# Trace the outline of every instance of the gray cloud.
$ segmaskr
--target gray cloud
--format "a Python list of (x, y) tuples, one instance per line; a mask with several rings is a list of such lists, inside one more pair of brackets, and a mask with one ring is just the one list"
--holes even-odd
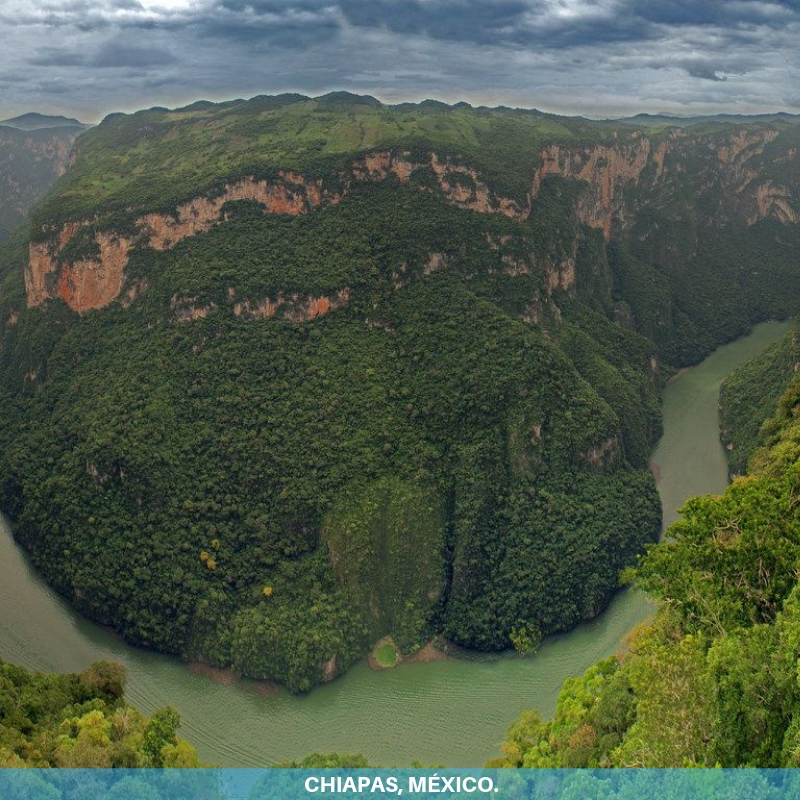
[(142, 69), (149, 69), (175, 63), (177, 59), (169, 50), (156, 46), (140, 45), (117, 41), (111, 41), (104, 44), (88, 62), (89, 67), (106, 68), (117, 68), (130, 67)]
[[(437, 97), (450, 101), (544, 107), (549, 110), (600, 115), (641, 111), (765, 110), (769, 108), (797, 110), (797, 77), (800, 67), (796, 44), (800, 35), (800, 0), (784, 2), (761, 0), (549, 0), (195, 0), (191, 3), (163, 0), (161, 6), (149, 0), (4, 0), (0, 9), (0, 28), (8, 44), (0, 58), (0, 74), (21, 73), (23, 78), (3, 84), (2, 112), (7, 116), (49, 102), (45, 110), (93, 118), (112, 110), (161, 105), (180, 105), (202, 97), (213, 99), (286, 91), (318, 93), (340, 88), (372, 94), (390, 102)], [(57, 108), (52, 106), (54, 94), (64, 99)]]

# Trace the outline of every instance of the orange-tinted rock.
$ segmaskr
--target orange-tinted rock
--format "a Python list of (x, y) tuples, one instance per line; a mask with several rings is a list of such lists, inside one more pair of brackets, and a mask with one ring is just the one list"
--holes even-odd
[(180, 297), (176, 295), (171, 300), (170, 305), (174, 321), (179, 322), (187, 322), (207, 317), (210, 311), (216, 308), (216, 304), (212, 302), (207, 305), (197, 305), (198, 297)]
[(266, 298), (254, 304), (247, 300), (234, 303), (234, 312), (236, 316), (254, 319), (272, 318), (278, 316), (298, 323), (310, 321), (331, 311), (343, 306), (349, 301), (350, 289), (346, 287), (337, 291), (333, 297), (323, 296), (317, 297), (311, 296), (302, 297), (296, 293), (287, 298), (281, 292), (274, 301), (270, 298)]
[[(624, 141), (584, 148), (550, 145), (541, 152), (541, 166), (534, 172), (528, 205), (524, 209), (510, 199), (496, 196), (472, 168), (433, 153), (417, 161), (407, 152), (371, 152), (352, 164), (352, 178), (343, 178), (343, 188), (336, 192), (325, 190), (321, 180), (310, 180), (293, 172), (281, 172), (275, 180), (246, 179), (227, 185), (218, 196), (195, 198), (179, 206), (175, 215), (150, 213), (138, 217), (136, 242), (164, 251), (189, 236), (197, 235), (224, 221), (223, 208), (226, 202), (246, 200), (262, 204), (265, 213), (298, 215), (340, 201), (354, 181), (380, 181), (392, 176), (406, 183), (417, 169), (432, 170), (442, 195), (453, 205), (481, 213), (499, 213), (511, 217), (527, 217), (546, 177), (555, 176), (584, 182), (587, 188), (578, 198), (575, 211), (578, 222), (601, 230), (608, 241), (615, 225), (625, 225), (627, 187), (647, 180), (649, 189), (668, 183), (666, 156), (680, 156), (679, 149), (687, 135), (677, 130), (655, 143), (648, 137), (636, 134)], [(86, 222), (77, 221), (65, 225), (49, 242), (32, 242), (25, 277), (27, 301), (31, 307), (57, 295), (79, 312), (104, 306), (118, 297), (124, 285), (128, 253), (134, 241), (106, 233), (96, 235), (100, 258), (61, 263), (60, 253)], [(713, 181), (718, 181), (740, 217), (751, 224), (771, 215), (782, 222), (798, 222), (800, 214), (788, 189), (769, 180), (760, 182), (749, 159), (760, 154), (777, 131), (733, 130), (718, 149)], [(343, 301), (332, 298), (286, 298), (281, 296), (254, 304), (242, 299), (233, 305), (236, 315), (258, 318), (280, 315), (300, 322), (329, 312)], [(575, 281), (574, 259), (568, 259), (545, 273), (549, 291), (573, 289)], [(530, 268), (525, 262), (503, 256), (507, 274), (522, 275)], [(432, 254), (423, 269), (426, 274), (440, 267), (439, 254)], [(671, 158), (669, 169), (675, 172), (685, 169), (680, 159)], [(397, 267), (395, 285), (405, 285), (404, 267)], [(501, 249), (505, 236), (491, 243), (492, 248)]]
[(97, 233), (96, 239), (100, 252), (98, 259), (74, 261), (61, 265), (58, 275), (56, 294), (74, 310), (80, 312), (100, 308), (110, 303), (120, 294), (124, 281), (124, 270), (127, 263), (128, 253), (132, 244), (131, 240), (108, 233)]
[(183, 239), (205, 231), (222, 221), (222, 209), (226, 202), (246, 200), (255, 201), (264, 206), (265, 213), (300, 215), (319, 206), (323, 200), (321, 181), (306, 183), (303, 176), (292, 173), (282, 173), (282, 182), (274, 183), (249, 179), (228, 185), (222, 194), (213, 198), (199, 197), (179, 206), (176, 217), (165, 214), (147, 214), (137, 220), (137, 226), (146, 235), (151, 246), (158, 250), (168, 249)]
[(654, 152), (649, 139), (642, 137), (629, 144), (578, 149), (571, 149), (555, 145), (545, 148), (541, 156), (541, 167), (535, 172), (531, 197), (536, 198), (540, 190), (542, 180), (551, 175), (585, 182), (588, 188), (579, 200), (577, 209), (579, 221), (591, 227), (602, 229), (606, 240), (610, 238), (612, 222), (623, 210), (623, 189), (631, 182), (636, 182), (648, 164), (653, 163), (656, 167), (655, 178), (659, 179), (663, 166), (666, 143), (662, 143)]
[(798, 219), (798, 214), (791, 201), (791, 193), (787, 187), (774, 184), (771, 179), (756, 186), (752, 199), (753, 207), (747, 218), (748, 224), (753, 224), (770, 216), (774, 217), (783, 223), (796, 223)]

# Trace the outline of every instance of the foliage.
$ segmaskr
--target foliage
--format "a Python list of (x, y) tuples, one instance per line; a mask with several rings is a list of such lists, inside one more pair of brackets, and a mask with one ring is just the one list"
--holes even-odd
[(109, 662), (97, 662), (81, 673), (62, 675), (31, 673), (23, 668), (0, 661), (0, 767), (116, 767), (127, 768), (150, 767), (198, 767), (199, 763), (196, 751), (190, 744), (176, 737), (175, 732), (180, 722), (177, 712), (169, 708), (156, 711), (149, 720), (124, 701), (125, 674), (122, 665)]
[[(568, 312), (592, 320), (593, 339), (570, 345), (580, 370), (549, 334), (514, 317), (510, 287), (494, 280), (509, 247), (492, 245), (517, 231), (535, 247), (528, 225), (451, 207), (435, 196), (391, 182), (358, 188), (336, 206), (298, 218), (243, 215), (164, 252), (136, 249), (129, 268), (131, 279), (147, 278), (149, 288), (127, 309), (117, 305), (78, 318), (62, 306), (27, 311), (3, 342), (4, 381), (24, 403), (24, 423), (2, 420), (9, 444), (0, 474), (5, 506), (16, 516), (16, 534), (52, 583), (86, 613), (118, 629), (132, 642), (228, 665), (247, 675), (275, 678), (297, 691), (340, 673), (384, 634), (391, 633), (403, 651), (411, 651), (441, 629), (462, 644), (495, 649), (571, 626), (598, 613), (617, 587), (619, 572), (658, 530), (658, 501), (645, 462), (646, 443), (657, 430), (649, 345), (583, 304)], [(251, 319), (236, 306), (287, 297), (294, 315)], [(306, 297), (335, 297), (344, 290), (345, 304), (313, 319), (297, 319)], [(520, 291), (542, 291), (542, 278), (520, 273)], [(209, 312), (191, 321), (176, 315), (182, 302)], [(646, 398), (647, 411), (629, 414), (635, 396)], [(439, 254), (440, 268), (430, 272), (431, 254)], [(598, 383), (596, 392), (578, 370)]]
[[(800, 654), (800, 587), (797, 582), (797, 566), (800, 555), (800, 525), (796, 511), (800, 472), (800, 380), (794, 378), (781, 398), (777, 412), (765, 426), (767, 445), (750, 461), (755, 473), (735, 480), (722, 496), (693, 498), (683, 510), (684, 518), (672, 526), (661, 543), (650, 547), (636, 569), (638, 584), (663, 600), (654, 622), (632, 634), (627, 652), (591, 668), (582, 678), (565, 682), (554, 719), (545, 723), (529, 713), (512, 726), (496, 766), (793, 767), (799, 763), (796, 719), (800, 711), (800, 687), (797, 665)], [(766, 358), (773, 366), (781, 363), (771, 354)]]
[(771, 346), (768, 350), (737, 368), (724, 379), (720, 392), (720, 420), (723, 442), (727, 448), (731, 474), (745, 474), (748, 459), (761, 443), (759, 433), (764, 420), (772, 415), (800, 359), (797, 342), (798, 332), (796, 322), (792, 329), (782, 341)]
[[(280, 680), (297, 692), (334, 677), (388, 633), (406, 653), (439, 632), (468, 647), (530, 649), (543, 636), (598, 614), (619, 585), (619, 573), (658, 535), (660, 506), (646, 459), (660, 428), (658, 394), (664, 373), (694, 360), (766, 315), (785, 315), (800, 305), (800, 288), (794, 263), (798, 231), (768, 219), (748, 226), (729, 208), (714, 149), (728, 141), (732, 126), (693, 129), (676, 144), (677, 178), (661, 181), (652, 162), (638, 180), (616, 185), (615, 218), (599, 230), (600, 197), (575, 175), (534, 175), (546, 146), (569, 147), (576, 166), (597, 144), (618, 147), (626, 159), (643, 145), (641, 130), (522, 111), (426, 103), (386, 107), (369, 98), (282, 96), (111, 116), (77, 141), (74, 163), (31, 217), (31, 239), (50, 242), (67, 222), (89, 221), (61, 253), (66, 260), (97, 255), (96, 232), (137, 235), (137, 217), (150, 212), (173, 214), (187, 199), (221, 197), (229, 183), (248, 178), (320, 186), (330, 199), (301, 215), (267, 214), (253, 199), (226, 203), (218, 224), (161, 251), (135, 235), (119, 301), (79, 316), (58, 299), (36, 308), (24, 308), (25, 237), (0, 252), (0, 505), (15, 517), (15, 533), (49, 581), (82, 611), (142, 645)], [(365, 181), (357, 164), (382, 152), (405, 161), (409, 174)], [(765, 590), (755, 619), (774, 612), (784, 585)], [(777, 509), (765, 490), (763, 515)]]
[(390, 668), (396, 665), (398, 658), (398, 653), (393, 643), (389, 641), (375, 648), (373, 652), (375, 660), (380, 667), (386, 668)]

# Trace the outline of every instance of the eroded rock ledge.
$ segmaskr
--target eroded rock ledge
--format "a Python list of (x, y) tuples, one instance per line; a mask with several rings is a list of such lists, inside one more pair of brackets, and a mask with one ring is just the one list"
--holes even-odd
[[(576, 148), (554, 145), (542, 149), (539, 168), (531, 176), (531, 188), (524, 204), (496, 195), (474, 169), (432, 152), (425, 160), (411, 158), (410, 152), (373, 152), (352, 163), (350, 175), (334, 190), (294, 172), (283, 171), (272, 180), (248, 178), (226, 185), (221, 193), (197, 197), (179, 206), (174, 214), (146, 213), (135, 220), (135, 234), (126, 236), (103, 230), (94, 234), (96, 256), (72, 261), (61, 256), (64, 249), (92, 220), (70, 222), (47, 241), (31, 242), (25, 276), (27, 304), (34, 307), (56, 296), (80, 313), (106, 306), (122, 294), (129, 253), (135, 245), (166, 251), (187, 237), (197, 235), (225, 221), (225, 204), (234, 201), (256, 201), (266, 213), (300, 215), (340, 201), (356, 183), (394, 178), (406, 183), (418, 169), (431, 170), (441, 193), (451, 204), (480, 213), (497, 213), (514, 218), (528, 218), (545, 179), (554, 176), (585, 183), (575, 207), (578, 222), (600, 230), (608, 241), (614, 225), (626, 224), (626, 189), (645, 182), (649, 188), (670, 182), (673, 173), (683, 172), (680, 149), (686, 134), (674, 132), (655, 143), (644, 135), (615, 144)], [(777, 136), (777, 130), (734, 131), (717, 150), (716, 176), (736, 202), (737, 212), (748, 225), (770, 216), (786, 224), (799, 221), (794, 199), (788, 188), (760, 176), (750, 165), (751, 158), (762, 153), (766, 144)], [(246, 317), (271, 316), (272, 303), (287, 305), (285, 299), (267, 300), (261, 305), (239, 305), (239, 314)], [(560, 275), (550, 278), (551, 288), (574, 282), (574, 270), (567, 264)], [(317, 303), (328, 302), (325, 311), (336, 306), (336, 298), (317, 298)], [(305, 298), (310, 310), (296, 313), (313, 317), (313, 298)]]

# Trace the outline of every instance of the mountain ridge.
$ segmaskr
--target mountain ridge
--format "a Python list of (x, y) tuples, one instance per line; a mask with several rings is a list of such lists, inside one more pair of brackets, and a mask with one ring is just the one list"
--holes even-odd
[(619, 573), (659, 533), (659, 504), (646, 459), (660, 429), (657, 392), (667, 376), (767, 317), (788, 315), (800, 308), (797, 127), (787, 123), (652, 131), (530, 112), (428, 103), (390, 107), (339, 95), (314, 99), (287, 95), (110, 116), (78, 139), (69, 169), (31, 216), (29, 240), (0, 259), (0, 375), (11, 411), (0, 422), (0, 495), (36, 565), (79, 609), (141, 644), (281, 681), (296, 691), (336, 676), (385, 634), (411, 653), (435, 633), (479, 649), (533, 648), (540, 637), (598, 614), (616, 589)]
[(89, 124), (83, 123), (76, 119), (62, 116), (42, 114), (38, 112), (29, 112), (18, 116), (0, 121), (0, 126), (8, 127), (26, 131), (54, 128), (77, 127), (85, 130), (93, 126)]

